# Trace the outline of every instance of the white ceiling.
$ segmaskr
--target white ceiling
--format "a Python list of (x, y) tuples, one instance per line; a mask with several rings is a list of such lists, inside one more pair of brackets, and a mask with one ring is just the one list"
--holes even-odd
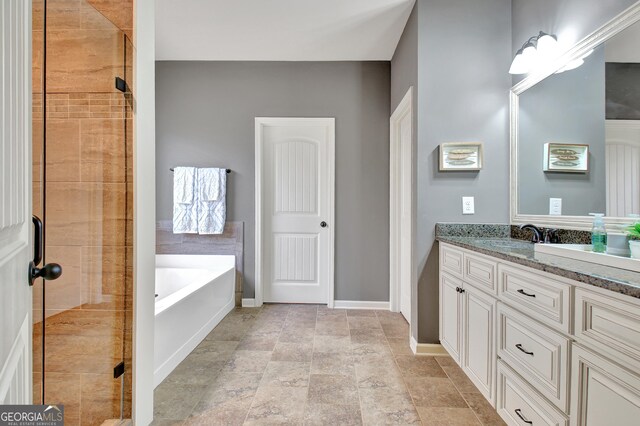
[(156, 0), (156, 60), (245, 60), (300, 61), (378, 60), (390, 60), (403, 30), (415, 0)]

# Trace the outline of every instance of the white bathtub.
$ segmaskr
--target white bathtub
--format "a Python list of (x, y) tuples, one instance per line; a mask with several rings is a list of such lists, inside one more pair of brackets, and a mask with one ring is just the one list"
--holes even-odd
[(160, 384), (173, 370), (213, 329), (234, 307), (235, 291), (235, 256), (225, 255), (156, 255), (156, 283), (154, 365), (154, 386)]

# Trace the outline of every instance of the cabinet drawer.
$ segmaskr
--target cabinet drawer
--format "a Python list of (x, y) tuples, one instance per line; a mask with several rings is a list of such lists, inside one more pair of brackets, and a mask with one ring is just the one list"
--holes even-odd
[(596, 348), (600, 351), (607, 353), (625, 365), (632, 365), (634, 370), (640, 369), (640, 302), (627, 297), (626, 300), (612, 296), (607, 296), (580, 288), (576, 288), (575, 293), (575, 331), (576, 339), (587, 346)]
[(569, 339), (554, 331), (501, 304), (498, 308), (499, 331), (498, 336), (498, 355), (528, 381), (535, 388), (564, 412), (568, 412), (568, 354), (570, 343)]
[(544, 398), (540, 395), (502, 361), (498, 361), (497, 402), (496, 409), (500, 416), (504, 419), (507, 424), (520, 426), (525, 424), (542, 425), (567, 426), (569, 422), (566, 416)]
[(475, 255), (464, 253), (464, 279), (471, 284), (487, 291), (492, 294), (497, 294), (496, 278), (497, 262), (491, 260), (487, 258)]
[(567, 334), (571, 334), (571, 324), (570, 307), (571, 285), (554, 279), (540, 271), (532, 271), (509, 265), (499, 264), (498, 269), (498, 287), (500, 299), (529, 314), (540, 321), (552, 327), (557, 328)]
[(463, 252), (460, 250), (448, 245), (440, 244), (440, 266), (441, 270), (445, 271), (458, 278), (463, 279)]

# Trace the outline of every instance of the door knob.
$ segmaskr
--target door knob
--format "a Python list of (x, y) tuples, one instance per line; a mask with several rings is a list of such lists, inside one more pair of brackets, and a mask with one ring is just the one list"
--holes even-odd
[(54, 280), (58, 278), (62, 275), (62, 269), (60, 265), (56, 263), (51, 263), (47, 264), (42, 268), (37, 268), (34, 262), (30, 262), (29, 269), (29, 285), (32, 286), (34, 281), (38, 278), (42, 278), (46, 280)]
[(329, 225), (324, 221), (323, 220), (320, 224), (320, 226), (323, 228), (325, 228)]

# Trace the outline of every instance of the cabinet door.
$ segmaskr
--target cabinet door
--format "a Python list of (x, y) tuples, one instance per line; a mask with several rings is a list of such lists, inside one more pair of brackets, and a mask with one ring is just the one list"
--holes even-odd
[(463, 305), (462, 312), (462, 348), (461, 367), (480, 391), (491, 404), (495, 407), (494, 392), (494, 375), (496, 358), (495, 353), (495, 318), (496, 300), (479, 290), (465, 284), (462, 301)]
[(462, 281), (452, 277), (442, 272), (440, 279), (440, 341), (443, 346), (457, 363), (460, 363), (461, 334), (460, 331), (461, 327), (460, 314), (460, 293), (457, 291), (463, 287)]
[(607, 425), (624, 426), (638, 425), (640, 417), (640, 377), (601, 356), (574, 344), (572, 366), (572, 388), (571, 425), (576, 426), (592, 426)]

